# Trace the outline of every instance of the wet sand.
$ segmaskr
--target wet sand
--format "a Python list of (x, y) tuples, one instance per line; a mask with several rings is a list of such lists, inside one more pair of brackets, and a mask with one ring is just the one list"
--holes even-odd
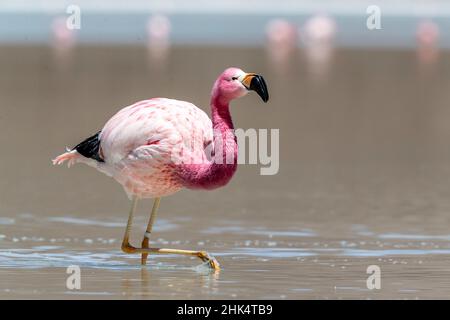
[[(68, 67), (57, 67), (52, 51), (46, 47), (1, 47), (0, 52), (0, 128), (0, 298), (118, 299), (123, 298), (217, 299), (250, 298), (299, 299), (378, 298), (407, 299), (450, 298), (450, 108), (450, 53), (442, 54), (438, 65), (427, 69), (418, 66), (414, 51), (338, 50), (328, 75), (313, 77), (303, 54), (296, 55), (284, 73), (271, 66), (262, 49), (174, 48), (164, 67), (148, 66), (145, 48), (95, 47), (77, 48)], [(139, 257), (122, 254), (120, 245), (130, 203), (119, 185), (109, 178), (86, 166), (52, 167), (50, 159), (100, 128), (119, 108), (145, 98), (164, 96), (191, 101), (208, 111), (209, 94), (215, 77), (230, 64), (263, 74), (269, 85), (271, 100), (266, 106), (254, 94), (235, 102), (231, 111), (237, 128), (280, 128), (280, 172), (274, 176), (260, 176), (258, 165), (241, 165), (231, 183), (224, 188), (210, 192), (183, 191), (162, 201), (153, 239), (155, 246), (208, 250), (222, 263), (223, 271), (213, 275), (196, 260), (181, 257), (153, 256), (145, 268), (139, 267)], [(132, 238), (136, 245), (141, 241), (152, 202), (148, 200), (140, 203)], [(66, 289), (66, 267), (79, 264), (82, 275), (82, 290)], [(366, 284), (368, 265), (379, 265), (382, 274), (380, 290), (368, 290)]]

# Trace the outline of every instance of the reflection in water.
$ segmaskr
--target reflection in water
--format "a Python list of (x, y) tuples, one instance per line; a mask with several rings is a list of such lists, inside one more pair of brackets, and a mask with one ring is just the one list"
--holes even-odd
[(121, 290), (123, 295), (130, 297), (146, 297), (163, 298), (158, 296), (158, 295), (162, 289), (167, 288), (167, 290), (172, 292), (170, 297), (176, 298), (178, 297), (178, 293), (183, 295), (187, 287), (191, 290), (198, 290), (204, 295), (216, 295), (218, 292), (218, 282), (220, 274), (220, 271), (210, 271), (205, 265), (202, 272), (193, 273), (173, 272), (167, 276), (162, 277), (147, 267), (140, 267), (140, 278), (135, 278), (137, 274), (123, 274), (121, 281)]

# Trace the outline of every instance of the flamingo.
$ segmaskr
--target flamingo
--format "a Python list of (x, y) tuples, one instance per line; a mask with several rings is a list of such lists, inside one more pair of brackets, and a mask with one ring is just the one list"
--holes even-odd
[(297, 42), (297, 30), (294, 24), (284, 19), (275, 19), (269, 21), (266, 28), (266, 49), (270, 59), (273, 64), (277, 66), (275, 70), (287, 70), (289, 59), (296, 48)]
[(337, 31), (337, 24), (333, 18), (325, 14), (318, 14), (308, 19), (305, 23), (302, 32), (302, 39), (305, 45), (306, 54), (313, 76), (321, 77), (327, 74), (334, 52), (334, 43)]
[(65, 17), (56, 17), (53, 21), (51, 26), (52, 38), (52, 45), (54, 50), (55, 58), (59, 67), (63, 67), (69, 63), (71, 58), (72, 52), (76, 44), (77, 40), (76, 30), (69, 29), (67, 26), (66, 19)]
[[(227, 69), (218, 77), (213, 86), (210, 103), (212, 120), (199, 108), (188, 102), (164, 98), (155, 98), (137, 102), (122, 109), (109, 119), (101, 130), (54, 159), (52, 164), (59, 165), (66, 161), (69, 167), (76, 163), (84, 163), (112, 177), (121, 184), (131, 201), (131, 207), (121, 248), (127, 254), (141, 254), (141, 264), (146, 265), (148, 254), (178, 254), (198, 257), (212, 269), (219, 270), (220, 266), (217, 260), (206, 251), (186, 250), (149, 247), (149, 240), (160, 203), (162, 197), (173, 194), (183, 188), (209, 190), (221, 187), (228, 183), (237, 169), (237, 156), (238, 148), (229, 107), (231, 100), (244, 96), (251, 90), (255, 91), (265, 103), (269, 100), (269, 96), (264, 77), (254, 73), (246, 73), (240, 69), (232, 67)], [(129, 239), (132, 223), (138, 200), (145, 198), (155, 198), (144, 237), (140, 248), (131, 245)]]
[(440, 30), (438, 25), (434, 22), (430, 20), (424, 20), (419, 23), (416, 30), (417, 50), (419, 61), (421, 63), (424, 65), (430, 65), (436, 62), (438, 58), (439, 52), (439, 42)]
[(156, 67), (163, 67), (166, 61), (169, 54), (171, 43), (170, 39), (171, 27), (171, 23), (168, 17), (164, 15), (159, 14), (157, 15), (153, 15), (148, 19), (146, 28), (147, 34), (147, 46), (149, 61), (152, 65)]

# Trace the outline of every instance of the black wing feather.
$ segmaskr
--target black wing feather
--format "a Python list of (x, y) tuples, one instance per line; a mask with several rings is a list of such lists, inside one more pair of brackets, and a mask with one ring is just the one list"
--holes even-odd
[(99, 135), (101, 131), (97, 132), (97, 133), (86, 139), (73, 148), (72, 150), (76, 149), (75, 150), (82, 155), (87, 158), (91, 158), (96, 160), (100, 162), (104, 162), (104, 161), (100, 156), (99, 150), (100, 148), (100, 142)]

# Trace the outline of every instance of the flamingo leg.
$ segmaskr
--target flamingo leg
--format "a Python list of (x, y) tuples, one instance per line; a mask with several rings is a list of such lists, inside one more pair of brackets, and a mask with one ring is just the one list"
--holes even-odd
[[(145, 234), (144, 233), (144, 238), (142, 242), (142, 248), (149, 248), (149, 238), (151, 234), (157, 211), (158, 210), (161, 199), (160, 197), (156, 198), (155, 198), (154, 202), (150, 216)], [(142, 253), (141, 258), (141, 263), (142, 265), (146, 265), (147, 257), (148, 257), (148, 253)]]
[(132, 200), (132, 205), (130, 209), (129, 215), (125, 232), (124, 237), (122, 243), (122, 250), (126, 252), (124, 249), (125, 248), (128, 246), (129, 246), (129, 238), (133, 220), (134, 214), (136, 210), (138, 200), (137, 196), (134, 196)]
[(219, 263), (215, 258), (205, 251), (185, 250), (180, 249), (158, 248), (148, 248), (148, 235), (150, 234), (156, 215), (157, 210), (160, 202), (160, 198), (155, 199), (152, 211), (148, 225), (146, 235), (143, 241), (143, 248), (137, 248), (131, 245), (129, 241), (129, 237), (132, 224), (133, 218), (137, 205), (137, 197), (135, 196), (132, 200), (132, 205), (130, 211), (125, 233), (123, 240), (121, 249), (126, 253), (136, 253), (141, 254), (141, 263), (145, 264), (148, 254), (174, 254), (191, 256), (195, 256), (199, 258), (204, 262), (208, 262), (209, 266), (216, 271), (220, 269)]

